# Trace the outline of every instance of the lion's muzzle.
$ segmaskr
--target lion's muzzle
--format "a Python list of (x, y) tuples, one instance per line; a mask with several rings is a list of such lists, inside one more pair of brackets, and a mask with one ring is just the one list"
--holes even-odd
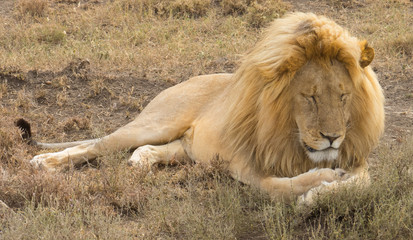
[(344, 135), (332, 134), (330, 135), (324, 134), (320, 132), (320, 137), (315, 141), (310, 144), (303, 140), (302, 141), (303, 146), (307, 155), (313, 162), (330, 161), (334, 161), (338, 156), (339, 148), (341, 144), (344, 139)]

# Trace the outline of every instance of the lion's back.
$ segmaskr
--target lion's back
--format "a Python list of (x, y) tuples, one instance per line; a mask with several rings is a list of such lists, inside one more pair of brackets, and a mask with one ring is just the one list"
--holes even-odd
[(232, 74), (214, 74), (210, 75), (203, 75), (195, 77), (167, 89), (163, 91), (152, 100), (135, 120), (143, 124), (153, 122), (154, 120), (163, 122), (166, 125), (179, 122), (182, 124), (186, 123), (189, 124), (202, 114), (205, 109), (211, 106), (211, 104), (215, 104), (217, 98), (220, 98), (225, 90), (232, 81)]

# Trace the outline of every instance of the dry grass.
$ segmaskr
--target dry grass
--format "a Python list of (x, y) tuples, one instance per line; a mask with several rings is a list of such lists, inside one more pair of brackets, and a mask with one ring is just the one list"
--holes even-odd
[(65, 132), (69, 132), (73, 130), (85, 130), (90, 129), (90, 119), (86, 118), (74, 117), (75, 118), (68, 119), (68, 120), (64, 122), (64, 126), (63, 129)]
[[(87, 2), (88, 8), (77, 7), (70, 4), (51, 3), (49, 13), (44, 18), (25, 18), (25, 22), (5, 18), (4, 25), (0, 27), (0, 61), (9, 66), (19, 66), (21, 70), (40, 69), (60, 69), (76, 58), (89, 59), (97, 69), (106, 69), (139, 72), (143, 75), (160, 77), (172, 81), (178, 81), (189, 76), (205, 73), (213, 69), (219, 72), (224, 70), (216, 67), (216, 59), (227, 58), (230, 63), (235, 61), (235, 56), (244, 52), (255, 42), (258, 30), (250, 29), (250, 26), (259, 27), (265, 25), (275, 17), (281, 16), (288, 9), (288, 5), (280, 1), (251, 1), (239, 0), (245, 7), (244, 14), (223, 15), (219, 2), (213, 1), (178, 0), (172, 1), (148, 0), (144, 1), (128, 0), (115, 0), (102, 5), (96, 5), (92, 2)], [(250, 35), (246, 38), (235, 38), (231, 35), (239, 36)], [(177, 69), (186, 69), (178, 72)]]
[(16, 5), (16, 9), (18, 14), (22, 17), (29, 15), (33, 17), (42, 17), (46, 15), (48, 10), (48, 0), (19, 0)]
[[(413, 59), (411, 54), (412, 34), (413, 34), (411, 13), (409, 9), (412, 4), (405, 0), (395, 1), (369, 1), (348, 1), (350, 2), (363, 3), (355, 8), (349, 10), (341, 8), (337, 9), (336, 15), (339, 15), (343, 23), (353, 31), (368, 39), (370, 44), (374, 46), (377, 56), (386, 56), (384, 57), (375, 59), (375, 66), (382, 68), (384, 72), (406, 72), (406, 63), (412, 63)], [(344, 11), (348, 14), (340, 14), (340, 11)], [(394, 60), (389, 61), (390, 58)], [(325, 0), (328, 2), (331, 0)]]
[(411, 58), (413, 57), (413, 33), (408, 33), (397, 37), (396, 39), (395, 37), (391, 43), (391, 47), (396, 51), (396, 53), (400, 54), (400, 57), (404, 57)]
[(46, 24), (41, 26), (40, 26), (35, 29), (37, 41), (41, 43), (53, 45), (60, 44), (62, 44), (65, 39), (66, 35), (66, 33), (63, 27), (53, 24)]
[(26, 91), (27, 90), (23, 88), (23, 89), (17, 92), (17, 97), (15, 102), (15, 106), (20, 109), (24, 112), (27, 112), (30, 108), (34, 106), (35, 102), (34, 104), (33, 98), (30, 92)]
[[(265, 21), (266, 23), (278, 15), (285, 13), (289, 9), (289, 5), (279, 0), (219, 0), (215, 1), (209, 0), (171, 0), (167, 1), (157, 0), (146, 0), (142, 1), (130, 0), (122, 0), (118, 2), (123, 10), (139, 12), (143, 16), (158, 16), (164, 18), (198, 18), (207, 16), (209, 14), (227, 15), (240, 16), (246, 14), (252, 14), (260, 17), (261, 18), (267, 18)], [(248, 21), (253, 26), (256, 20), (252, 20), (252, 22)], [(259, 26), (255, 25), (255, 27), (260, 27), (264, 25)]]
[(56, 102), (59, 107), (60, 107), (64, 106), (67, 101), (67, 92), (65, 87), (62, 91), (56, 95)]
[(0, 84), (0, 99), (7, 95), (7, 82), (4, 82)]
[(99, 79), (95, 79), (89, 82), (90, 86), (90, 87), (92, 91), (92, 95), (95, 96), (96, 96), (103, 92), (104, 90), (109, 91), (109, 90), (105, 83), (105, 80), (101, 78), (97, 78)]
[[(50, 173), (33, 169), (27, 161), (39, 151), (23, 143), (12, 122), (23, 114), (37, 120), (43, 129), (48, 139), (58, 139), (78, 137), (79, 131), (89, 131), (93, 137), (104, 136), (109, 123), (94, 124), (94, 117), (107, 119), (110, 115), (85, 113), (65, 118), (59, 115), (70, 108), (70, 91), (83, 81), (91, 101), (118, 99), (124, 110), (138, 112), (147, 100), (132, 87), (115, 96), (116, 83), (111, 85), (106, 78), (98, 77), (89, 80), (87, 72), (89, 68), (97, 73), (119, 75), (131, 72), (140, 78), (178, 82), (195, 75), (234, 70), (239, 57), (256, 42), (262, 28), (272, 19), (281, 15), (289, 8), (284, 2), (271, 0), (266, 1), (232, 0), (209, 1), (189, 0), (117, 0), (104, 2), (64, 0), (50, 0), (38, 14), (32, 14), (29, 8), (20, 12), (22, 1), (15, 7), (20, 16), (0, 16), (0, 199), (10, 207), (13, 211), (0, 211), (0, 239), (11, 239), (196, 239), (409, 239), (413, 233), (413, 138), (403, 139), (402, 144), (382, 144), (376, 153), (370, 170), (373, 180), (371, 186), (364, 188), (356, 186), (323, 196), (310, 208), (297, 208), (294, 203), (273, 202), (267, 196), (248, 186), (232, 180), (223, 169), (219, 160), (211, 167), (191, 163), (153, 167), (153, 174), (129, 167), (125, 161), (131, 153), (125, 152), (109, 154), (83, 166), (74, 166), (64, 172)], [(376, 50), (375, 67), (379, 68), (382, 76), (390, 75), (406, 81), (412, 76), (412, 18), (405, 1), (344, 1), (322, 0), (330, 6), (327, 13), (352, 32), (369, 40)], [(24, 73), (34, 69), (61, 70), (70, 74), (54, 75), (42, 84), (49, 87), (32, 92), (17, 85), (27, 80)], [(63, 107), (53, 114), (45, 115), (39, 102), (48, 100)], [(99, 112), (99, 102), (83, 103)]]
[(134, 89), (133, 87), (127, 92), (126, 96), (120, 96), (119, 99), (121, 105), (127, 107), (127, 110), (139, 110), (139, 112), (143, 110), (143, 104), (146, 100), (148, 98), (144, 97), (140, 97), (138, 98), (134, 97), (135, 93), (134, 94)]
[(336, 8), (353, 8), (357, 7), (362, 6), (364, 1), (360, 0), (327, 0), (326, 2), (330, 5)]
[(266, 26), (270, 22), (275, 18), (279, 18), (287, 11), (289, 7), (281, 1), (277, 0), (271, 0), (269, 1), (246, 1), (250, 3), (247, 8), (246, 20), (252, 27), (259, 28)]

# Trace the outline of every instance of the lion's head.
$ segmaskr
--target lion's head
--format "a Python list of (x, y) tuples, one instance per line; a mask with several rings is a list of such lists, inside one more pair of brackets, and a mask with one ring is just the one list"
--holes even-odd
[(365, 163), (367, 156), (378, 141), (384, 127), (383, 95), (379, 84), (369, 65), (374, 56), (374, 50), (368, 46), (366, 41), (359, 41), (331, 20), (312, 14), (294, 13), (276, 21), (268, 28), (264, 37), (250, 53), (246, 55), (242, 64), (234, 76), (236, 80), (234, 85), (235, 99), (231, 108), (224, 138), (233, 150), (234, 158), (238, 154), (246, 156), (259, 172), (281, 176), (294, 176), (315, 167), (339, 167), (348, 169)]
[(337, 159), (339, 148), (345, 138), (347, 125), (350, 119), (350, 106), (353, 90), (351, 78), (344, 66), (339, 61), (333, 60), (330, 66), (324, 66), (316, 61), (310, 61), (297, 72), (291, 82), (290, 89), (292, 112), (292, 116), (296, 122), (298, 130), (299, 140), (307, 155), (312, 162), (332, 161)]

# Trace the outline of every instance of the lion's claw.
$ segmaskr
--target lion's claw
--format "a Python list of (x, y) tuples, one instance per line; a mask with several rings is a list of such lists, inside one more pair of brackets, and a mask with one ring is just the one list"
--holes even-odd
[(335, 168), (337, 169), (334, 169), (337, 174), (339, 177), (343, 177), (346, 173), (346, 171), (345, 170), (340, 168)]

